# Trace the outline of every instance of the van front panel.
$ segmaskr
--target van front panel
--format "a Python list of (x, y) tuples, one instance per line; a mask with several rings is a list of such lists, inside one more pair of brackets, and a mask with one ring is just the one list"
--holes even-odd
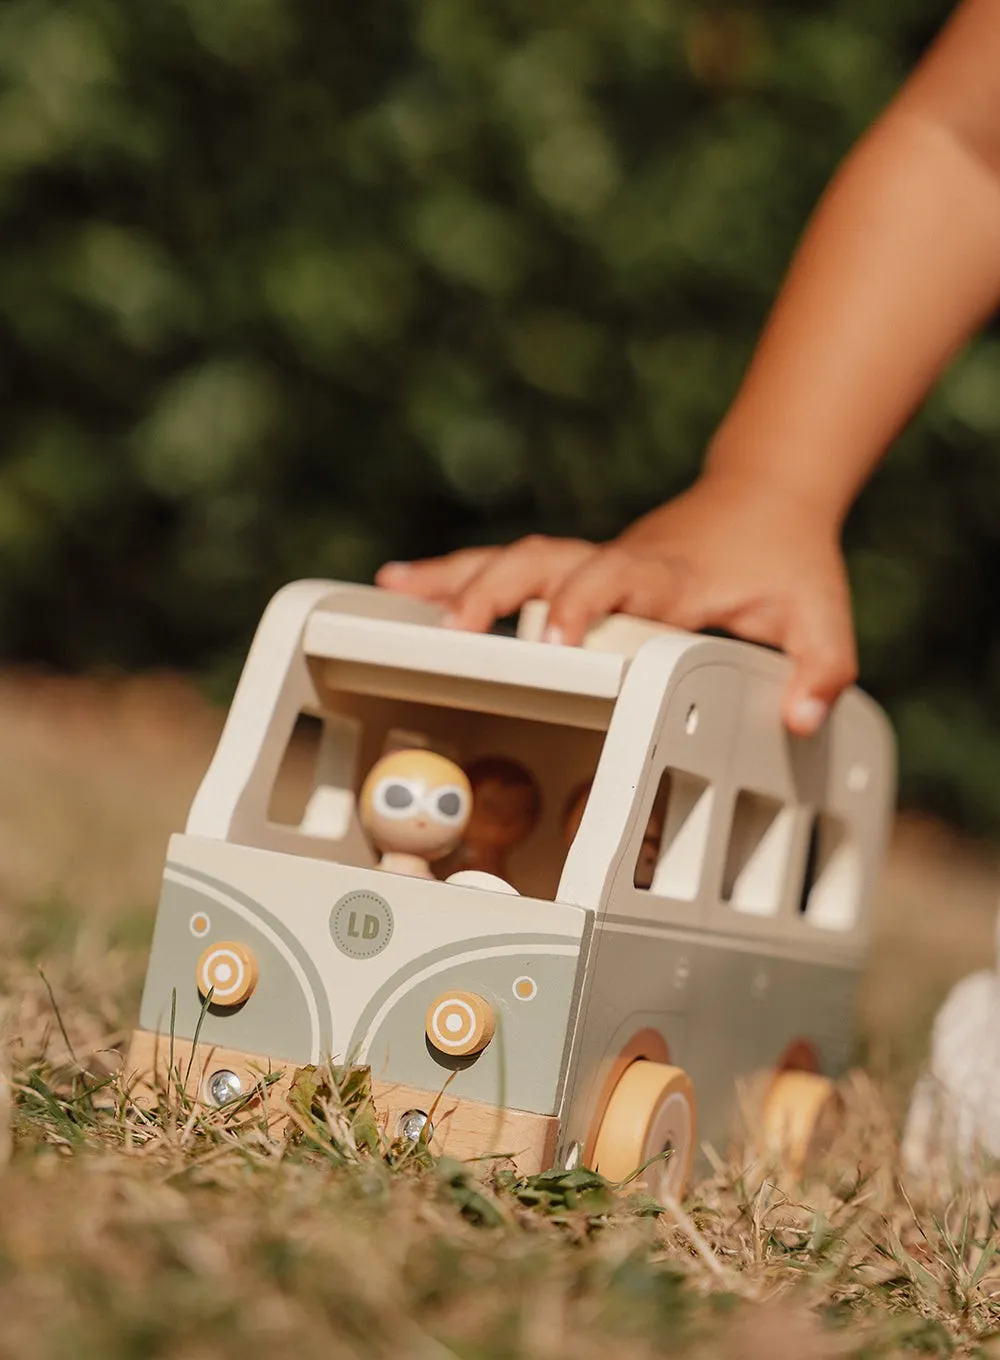
[[(171, 840), (140, 1017), (143, 1030), (201, 1042), (304, 1065), (332, 1058), (368, 1063), (376, 1079), (439, 1091), (448, 1080), (450, 1095), (543, 1114), (555, 1113), (561, 1097), (568, 1031), (577, 1001), (581, 950), (589, 935), (591, 916), (580, 908), (184, 836)], [(436, 999), (454, 992), (474, 993), (490, 1007), (496, 1034), (480, 1054), (459, 1059), (435, 1048), (424, 1031), (428, 1010)], [(239, 1007), (206, 1006), (196, 981), (200, 961), (228, 943), (249, 951), (259, 978), (251, 996)]]

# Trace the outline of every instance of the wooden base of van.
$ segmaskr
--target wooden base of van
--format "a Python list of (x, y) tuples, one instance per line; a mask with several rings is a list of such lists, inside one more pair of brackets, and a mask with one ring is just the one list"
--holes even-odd
[[(285, 1099), (297, 1066), (209, 1044), (192, 1045), (189, 1041), (137, 1029), (133, 1033), (126, 1057), (124, 1075), (133, 1104), (148, 1108), (160, 1098), (177, 1093), (179, 1087), (191, 1099), (209, 1109), (216, 1108), (223, 1102), (212, 1096), (211, 1087), (214, 1080), (223, 1083), (219, 1093), (231, 1098), (257, 1090), (243, 1108), (249, 1112), (258, 1112), (266, 1107), (269, 1125), (275, 1128), (287, 1118)], [(239, 1086), (229, 1081), (226, 1074), (234, 1075)]]
[[(125, 1064), (125, 1075), (134, 1104), (149, 1107), (158, 1095), (183, 1084), (187, 1096), (210, 1109), (219, 1106), (211, 1091), (215, 1082), (217, 1091), (234, 1096), (260, 1089), (245, 1106), (246, 1110), (267, 1110), (267, 1123), (277, 1134), (287, 1119), (286, 1097), (298, 1065), (205, 1044), (194, 1046), (188, 1041), (136, 1029), (133, 1033)], [(558, 1118), (520, 1111), (504, 1110), (478, 1102), (377, 1080), (372, 1084), (378, 1119), (390, 1140), (399, 1135), (402, 1118), (412, 1112), (432, 1116), (431, 1152), (460, 1159), (509, 1158), (521, 1174), (533, 1174), (551, 1167), (558, 1134)], [(240, 1085), (238, 1090), (227, 1074), (232, 1074)]]

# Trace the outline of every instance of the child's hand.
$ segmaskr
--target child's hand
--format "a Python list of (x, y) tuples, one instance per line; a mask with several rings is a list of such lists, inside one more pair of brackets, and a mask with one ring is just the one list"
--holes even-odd
[(831, 703), (857, 674), (848, 589), (836, 526), (816, 503), (753, 478), (708, 473), (688, 492), (644, 518), (614, 542), (600, 546), (582, 541), (529, 537), (508, 547), (470, 549), (412, 564), (389, 564), (377, 574), (380, 586), (448, 605), (450, 626), (481, 632), (534, 597), (549, 600), (548, 640), (578, 644), (593, 621), (615, 611), (662, 621), (693, 631), (718, 626), (742, 638), (781, 647), (795, 664), (782, 711), (791, 731), (807, 736), (821, 724)]

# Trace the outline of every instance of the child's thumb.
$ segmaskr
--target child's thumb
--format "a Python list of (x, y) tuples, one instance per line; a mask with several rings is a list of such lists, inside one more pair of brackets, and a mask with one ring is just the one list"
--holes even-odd
[(819, 608), (814, 604), (789, 632), (784, 650), (793, 662), (793, 674), (783, 700), (783, 718), (791, 733), (803, 737), (812, 735), (821, 727), (838, 697), (857, 677), (856, 653), (849, 609), (845, 601), (842, 607)]

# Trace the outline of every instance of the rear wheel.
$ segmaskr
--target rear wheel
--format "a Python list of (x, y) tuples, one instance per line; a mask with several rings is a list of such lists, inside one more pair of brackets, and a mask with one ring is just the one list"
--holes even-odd
[(836, 1087), (830, 1079), (815, 1072), (801, 1071), (783, 1071), (776, 1076), (765, 1099), (762, 1112), (761, 1127), (765, 1153), (778, 1158), (796, 1175), (800, 1174), (828, 1149), (840, 1126), (842, 1113), (842, 1103)]
[(628, 1066), (614, 1089), (601, 1122), (593, 1153), (594, 1169), (613, 1183), (622, 1182), (644, 1167), (633, 1183), (655, 1196), (683, 1197), (694, 1157), (696, 1119), (694, 1089), (686, 1073), (678, 1067), (640, 1059)]

